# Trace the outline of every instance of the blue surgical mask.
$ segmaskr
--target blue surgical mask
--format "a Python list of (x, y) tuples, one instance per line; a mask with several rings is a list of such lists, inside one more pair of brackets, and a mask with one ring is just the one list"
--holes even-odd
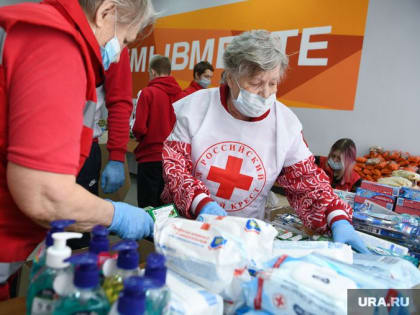
[(271, 105), (276, 101), (276, 93), (271, 94), (267, 99), (257, 94), (248, 91), (240, 87), (238, 82), (236, 81), (237, 84), (240, 89), (239, 95), (236, 99), (232, 99), (234, 105), (239, 112), (246, 117), (250, 117), (254, 118), (259, 117), (269, 110)]
[(333, 161), (330, 157), (328, 160), (328, 164), (334, 171), (338, 171), (343, 169), (343, 166), (341, 162), (337, 162)]
[(211, 81), (209, 79), (203, 78), (201, 79), (197, 82), (201, 87), (206, 88), (211, 84)]
[(116, 61), (121, 51), (121, 49), (119, 41), (116, 35), (117, 13), (115, 15), (115, 23), (114, 36), (110, 41), (109, 40), (103, 48), (101, 45), (100, 49), (102, 58), (103, 65), (105, 70), (109, 70), (110, 64)]

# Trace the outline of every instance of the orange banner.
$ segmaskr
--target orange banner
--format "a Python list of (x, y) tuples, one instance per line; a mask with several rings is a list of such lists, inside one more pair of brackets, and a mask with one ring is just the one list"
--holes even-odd
[(354, 105), (368, 5), (369, 0), (282, 0), (239, 0), (232, 3), (205, 8), (191, 8), (191, 11), (171, 15), (160, 18), (156, 23), (153, 33), (138, 46), (130, 49), (131, 66), (133, 77), (133, 96), (148, 84), (148, 62), (154, 54), (167, 55), (172, 61), (172, 74), (184, 89), (193, 78), (192, 70), (195, 64), (203, 59), (209, 61), (215, 69), (212, 85), (217, 87), (223, 67), (222, 60), (224, 49), (234, 36), (249, 29), (266, 29), (276, 33), (281, 38), (285, 53), (289, 56), (289, 67), (286, 77), (280, 84), (277, 95), (278, 99), (288, 106), (325, 109), (352, 110)]

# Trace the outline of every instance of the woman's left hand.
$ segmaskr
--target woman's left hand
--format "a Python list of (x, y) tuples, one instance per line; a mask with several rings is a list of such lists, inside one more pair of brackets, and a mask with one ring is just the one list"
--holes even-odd
[(370, 253), (363, 241), (360, 237), (356, 232), (352, 225), (346, 220), (339, 220), (335, 222), (331, 226), (333, 237), (334, 242), (339, 242), (347, 244), (351, 246), (355, 250), (360, 253), (365, 254)]

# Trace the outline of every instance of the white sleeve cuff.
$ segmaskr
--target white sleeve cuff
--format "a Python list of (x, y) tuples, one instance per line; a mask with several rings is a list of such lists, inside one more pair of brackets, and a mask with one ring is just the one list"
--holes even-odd
[(347, 213), (343, 210), (336, 210), (332, 211), (332, 212), (328, 214), (327, 219), (328, 225), (331, 226), (331, 222), (335, 217), (339, 216), (343, 216), (348, 217)]
[(192, 202), (191, 207), (191, 211), (194, 215), (196, 210), (196, 209), (199, 203), (204, 199), (208, 197), (208, 195), (204, 193), (201, 193), (197, 195)]

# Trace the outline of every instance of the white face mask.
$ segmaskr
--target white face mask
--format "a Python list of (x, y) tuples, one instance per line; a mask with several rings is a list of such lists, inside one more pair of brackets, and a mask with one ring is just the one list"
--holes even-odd
[(211, 81), (210, 80), (206, 78), (203, 78), (201, 79), (197, 82), (201, 87), (206, 88), (211, 84)]
[(248, 91), (240, 87), (237, 81), (235, 80), (239, 88), (240, 88), (240, 92), (237, 99), (232, 99), (234, 105), (239, 112), (243, 115), (247, 117), (255, 118), (261, 116), (269, 110), (271, 105), (276, 101), (276, 93), (271, 94), (267, 99), (257, 94)]

